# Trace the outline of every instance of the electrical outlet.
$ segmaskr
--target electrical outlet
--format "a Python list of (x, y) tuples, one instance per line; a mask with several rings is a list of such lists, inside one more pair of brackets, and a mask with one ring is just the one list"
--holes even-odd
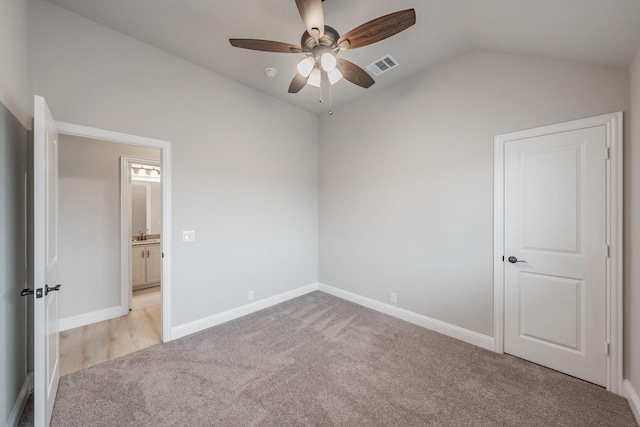
[(390, 297), (391, 302), (393, 303), (397, 303), (397, 294), (393, 292), (391, 292)]
[(248, 294), (248, 299), (249, 301), (253, 301), (254, 299), (254, 291), (249, 291)]

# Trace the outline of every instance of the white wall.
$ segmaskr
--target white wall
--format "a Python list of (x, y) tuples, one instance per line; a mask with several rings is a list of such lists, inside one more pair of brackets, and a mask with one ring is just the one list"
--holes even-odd
[(65, 290), (59, 294), (60, 314), (61, 319), (119, 306), (121, 302), (120, 263), (120, 191), (120, 156), (126, 156), (159, 161), (159, 150), (64, 135), (59, 136), (59, 255), (60, 280)]
[(410, 311), (493, 337), (493, 135), (616, 111), (628, 110), (628, 76), (626, 70), (583, 65), (575, 63), (485, 52), (473, 52), (459, 57), (362, 101), (344, 107), (320, 120), (319, 278), (322, 283), (387, 303), (391, 292), (398, 293), (398, 305)]
[[(625, 378), (630, 381), (636, 393), (640, 393), (640, 218), (637, 214), (640, 210), (640, 50), (630, 70), (630, 114), (626, 117), (630, 122), (630, 137), (626, 144), (625, 151), (625, 237), (625, 307), (626, 311), (625, 322)], [(640, 406), (638, 406), (636, 415), (640, 423)]]
[[(31, 81), (34, 93), (45, 97), (55, 117), (59, 120), (171, 141), (172, 159), (173, 325), (179, 325), (246, 304), (248, 291), (253, 289), (257, 300), (317, 282), (317, 117), (83, 18), (42, 0), (29, 1)], [(196, 242), (182, 243), (182, 230), (196, 230)], [(264, 78), (258, 69), (255, 78)]]
[(1, 0), (0, 5), (0, 100), (27, 129), (31, 129), (29, 105), (33, 102), (28, 96), (28, 32), (27, 28), (28, 16), (27, 0)]
[(25, 395), (28, 391), (27, 372), (27, 298), (20, 297), (19, 292), (27, 286), (26, 243), (26, 201), (25, 176), (27, 169), (27, 129), (30, 125), (27, 112), (28, 73), (27, 66), (27, 0), (1, 0), (0, 5), (0, 296), (0, 426), (11, 425), (19, 415)]

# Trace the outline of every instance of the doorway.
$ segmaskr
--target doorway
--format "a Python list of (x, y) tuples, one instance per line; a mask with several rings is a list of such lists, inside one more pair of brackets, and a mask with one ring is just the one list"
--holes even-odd
[(122, 196), (121, 211), (121, 233), (129, 238), (129, 263), (121, 266), (121, 270), (129, 273), (125, 281), (124, 278), (122, 292), (129, 293), (129, 310), (144, 309), (161, 303), (161, 248), (162, 205), (161, 190), (162, 170), (159, 162), (153, 159), (121, 156), (121, 192)]
[[(60, 134), (102, 141), (118, 143), (133, 147), (140, 147), (154, 149), (160, 151), (159, 166), (162, 170), (161, 191), (162, 206), (161, 211), (161, 233), (162, 238), (159, 245), (161, 264), (161, 281), (162, 285), (161, 294), (161, 342), (167, 342), (171, 340), (171, 291), (172, 285), (171, 276), (171, 157), (170, 142), (96, 128), (62, 122), (56, 122)], [(121, 225), (120, 238), (120, 249), (121, 259), (120, 264), (128, 266), (130, 262), (131, 235), (127, 226)], [(120, 292), (122, 315), (129, 311), (130, 293), (127, 285), (127, 292)], [(128, 283), (129, 277), (128, 267), (126, 270), (122, 269), (120, 283)], [(126, 204), (125, 195), (121, 194), (121, 204)]]
[[(160, 151), (154, 148), (139, 147), (113, 142), (66, 135), (59, 135), (59, 241), (60, 276), (66, 291), (60, 298), (60, 374), (65, 375), (147, 347), (160, 342), (161, 312), (160, 286), (161, 280), (161, 207), (159, 167)], [(137, 174), (134, 188), (142, 189), (141, 198), (127, 204), (129, 215), (121, 220), (121, 159), (123, 155), (147, 156), (155, 169), (152, 174)], [(131, 265), (149, 265), (143, 277), (144, 281), (132, 285), (144, 288), (144, 294), (132, 300)], [(128, 229), (127, 257), (121, 256), (121, 221)], [(137, 224), (132, 222), (132, 206), (137, 208), (141, 221)], [(140, 234), (135, 236), (137, 241), (133, 241), (132, 224), (141, 229)], [(144, 255), (142, 259), (131, 256), (134, 249), (143, 251)], [(128, 264), (120, 265), (123, 258), (130, 260)], [(130, 302), (135, 303), (135, 312), (131, 311)], [(129, 185), (133, 184), (129, 172)], [(120, 283), (124, 276), (127, 282)]]
[(620, 394), (622, 382), (622, 246), (622, 113), (611, 114), (497, 136), (495, 140), (494, 279), (494, 315), (496, 352), (505, 352), (606, 387), (610, 391)]

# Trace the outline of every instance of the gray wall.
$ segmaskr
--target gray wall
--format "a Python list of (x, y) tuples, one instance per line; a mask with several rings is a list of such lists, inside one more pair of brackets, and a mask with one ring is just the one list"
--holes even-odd
[(159, 150), (64, 135), (60, 135), (59, 152), (59, 255), (60, 280), (66, 290), (59, 295), (60, 318), (65, 318), (119, 306), (121, 302), (120, 242), (121, 225), (120, 220), (120, 156), (126, 156), (159, 161)]
[[(248, 290), (254, 290), (256, 300), (275, 295), (317, 282), (317, 117), (279, 101), (41, 0), (29, 1), (31, 81), (33, 92), (45, 97), (56, 119), (90, 126), (172, 141), (173, 327), (246, 304)], [(196, 230), (196, 242), (182, 243), (182, 230)]]
[(27, 0), (1, 0), (0, 5), (0, 100), (22, 124), (25, 128), (30, 129), (31, 125), (32, 106), (33, 100), (29, 98), (28, 87), (28, 37), (27, 24), (28, 18)]
[(474, 52), (459, 57), (412, 79), (343, 108), (320, 120), (319, 282), (384, 302), (390, 302), (390, 292), (398, 293), (398, 306), (417, 313), (493, 337), (493, 137), (498, 134), (616, 111), (628, 109), (628, 75), (626, 70), (583, 65), (574, 63), (486, 52)]
[(19, 292), (27, 283), (27, 271), (25, 263), (25, 196), (24, 176), (27, 171), (27, 130), (30, 126), (28, 87), (28, 62), (27, 0), (1, 0), (0, 5), (0, 297), (0, 425), (6, 425), (11, 421), (12, 411), (20, 409), (19, 394), (27, 376), (27, 298), (19, 297)]
[(640, 393), (640, 217), (638, 213), (640, 209), (640, 50), (630, 70), (631, 100), (631, 114), (626, 117), (630, 122), (631, 134), (626, 144), (625, 151), (625, 228), (625, 297), (626, 301), (625, 308), (625, 378), (630, 380), (636, 393)]
[(15, 405), (27, 374), (27, 298), (20, 297), (20, 291), (27, 287), (26, 222), (26, 192), (27, 154), (27, 131), (3, 104), (0, 104), (0, 293), (0, 388), (0, 425), (7, 425), (11, 413)]

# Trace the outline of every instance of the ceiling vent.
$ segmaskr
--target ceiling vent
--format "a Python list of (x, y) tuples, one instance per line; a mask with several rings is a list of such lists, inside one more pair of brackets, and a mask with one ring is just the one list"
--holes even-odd
[(372, 73), (376, 76), (378, 76), (398, 66), (398, 62), (390, 55), (387, 55), (375, 61), (371, 64), (366, 67), (368, 71)]

